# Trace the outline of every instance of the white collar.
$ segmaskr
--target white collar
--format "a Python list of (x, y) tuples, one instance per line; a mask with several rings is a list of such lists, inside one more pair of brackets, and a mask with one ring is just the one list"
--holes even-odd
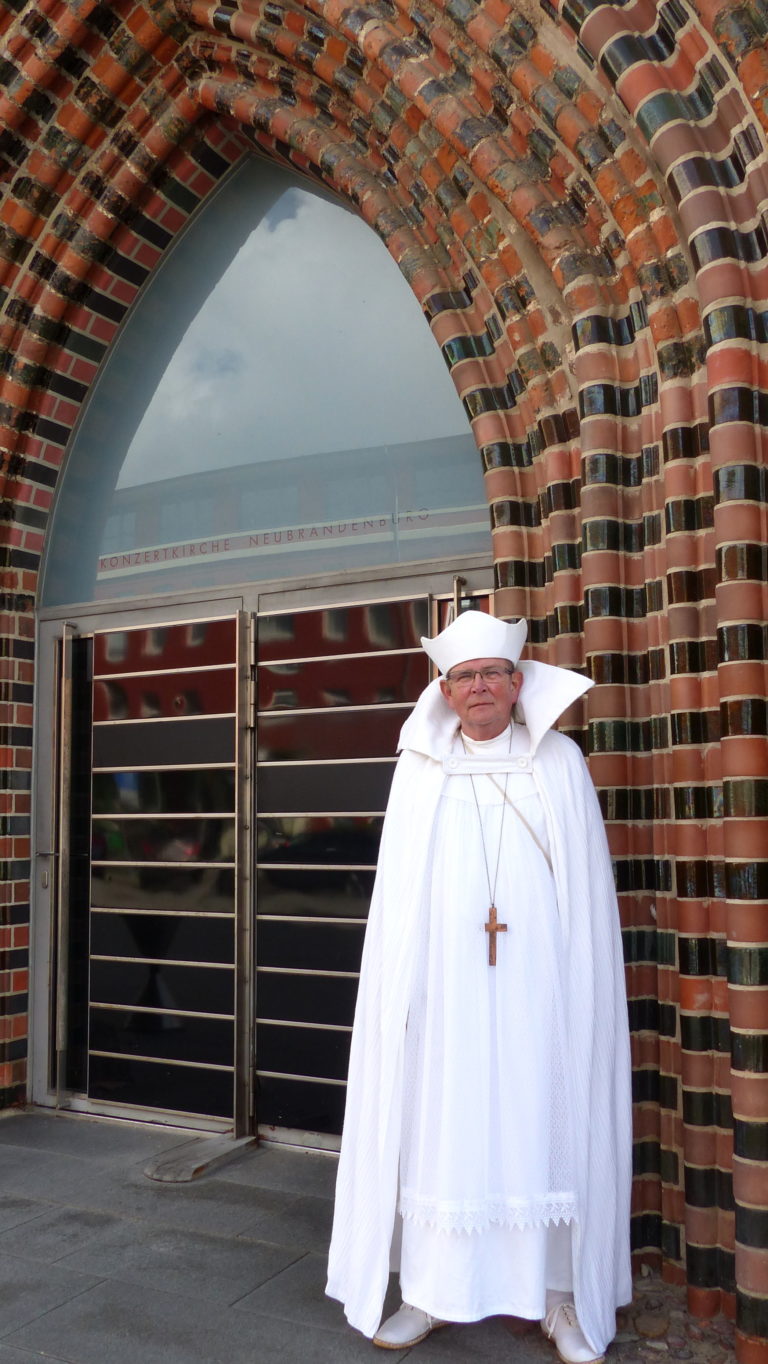
[[(530, 735), (530, 750), (533, 755), (544, 735), (567, 708), (594, 685), (591, 680), (567, 669), (533, 661), (521, 661), (517, 666), (524, 678), (524, 685), (516, 708)], [(450, 746), (456, 729), (456, 716), (443, 697), (438, 679), (434, 679), (423, 691), (400, 733), (397, 750), (409, 749), (439, 760)]]

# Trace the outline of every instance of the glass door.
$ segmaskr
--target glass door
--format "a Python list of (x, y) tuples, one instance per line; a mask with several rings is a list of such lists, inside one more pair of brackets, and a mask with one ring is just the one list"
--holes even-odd
[(451, 609), (489, 608), (489, 592), (459, 597), (460, 579), (454, 595), (440, 599), (426, 594), (395, 599), (268, 611), (257, 616), (256, 896), (256, 1112), (261, 1134), (334, 1147), (342, 1128), (350, 1041), (364, 933), (400, 728), (432, 674), (419, 638), (445, 626)]
[(249, 1001), (250, 950), (246, 892), (248, 873), (242, 814), (249, 763), (245, 729), (249, 675), (249, 617), (238, 615), (87, 630), (63, 626), (56, 647), (60, 670), (55, 819), (54, 956), (51, 984), (54, 1023), (50, 1059), (50, 1084), (62, 1105), (92, 1110), (168, 1115), (189, 1125), (247, 1131), (250, 1127)]

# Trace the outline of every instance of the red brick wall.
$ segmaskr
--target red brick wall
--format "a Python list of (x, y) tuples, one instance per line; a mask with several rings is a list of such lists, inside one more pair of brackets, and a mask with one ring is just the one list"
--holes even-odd
[(418, 296), (471, 419), (487, 480), (499, 614), (529, 617), (534, 656), (587, 669), (598, 683), (580, 717), (616, 860), (627, 957), (636, 1087), (635, 1247), (687, 1281), (696, 1310), (738, 1309), (740, 1359), (767, 1360), (768, 962), (766, 955), (766, 584), (768, 565), (765, 458), (768, 249), (765, 234), (765, 29), (758, 11), (730, 5), (686, 10), (678, 0), (613, 7), (569, 0), (515, 9), (505, 1), (356, 5), (346, 0), (312, 0), (303, 7), (245, 0), (237, 7), (197, 3), (16, 3), (3, 10), (0, 248), (0, 457), (2, 924), (0, 1083), (8, 1103), (23, 1096), (33, 629), (37, 569), (54, 488), (80, 406), (127, 308), (195, 206), (251, 141), (340, 191), (382, 237)]

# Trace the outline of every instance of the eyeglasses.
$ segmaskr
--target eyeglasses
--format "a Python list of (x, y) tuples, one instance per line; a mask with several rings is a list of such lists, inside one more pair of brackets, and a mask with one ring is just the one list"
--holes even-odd
[(450, 685), (463, 689), (471, 687), (476, 676), (480, 676), (483, 682), (490, 685), (497, 683), (505, 676), (511, 675), (514, 671), (513, 667), (503, 668), (496, 666), (489, 666), (479, 669), (465, 670), (455, 673), (447, 673), (445, 679)]

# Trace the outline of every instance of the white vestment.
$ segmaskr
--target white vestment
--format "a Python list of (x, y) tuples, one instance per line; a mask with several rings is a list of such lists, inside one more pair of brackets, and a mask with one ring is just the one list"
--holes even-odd
[[(593, 788), (577, 746), (547, 728), (555, 717), (530, 697), (522, 724), (496, 743), (465, 756), (452, 713), (432, 685), (405, 726), (387, 816), (361, 972), (327, 1290), (343, 1302), (350, 1322), (370, 1337), (379, 1325), (396, 1214), (404, 1216), (403, 1297), (436, 1316), (468, 1321), (498, 1312), (535, 1317), (543, 1314), (545, 1286), (559, 1287), (547, 1269), (549, 1227), (571, 1224), (574, 1292), (583, 1334), (599, 1353), (615, 1334), (615, 1308), (631, 1298), (628, 1231), (631, 1158), (628, 1028), (618, 918), (604, 830)], [(488, 964), (489, 881), (505, 931), (497, 935), (497, 966)], [(555, 670), (525, 663), (526, 687)], [(525, 816), (533, 834), (501, 795), (506, 781), (508, 798)], [(580, 694), (583, 680), (567, 675)]]

